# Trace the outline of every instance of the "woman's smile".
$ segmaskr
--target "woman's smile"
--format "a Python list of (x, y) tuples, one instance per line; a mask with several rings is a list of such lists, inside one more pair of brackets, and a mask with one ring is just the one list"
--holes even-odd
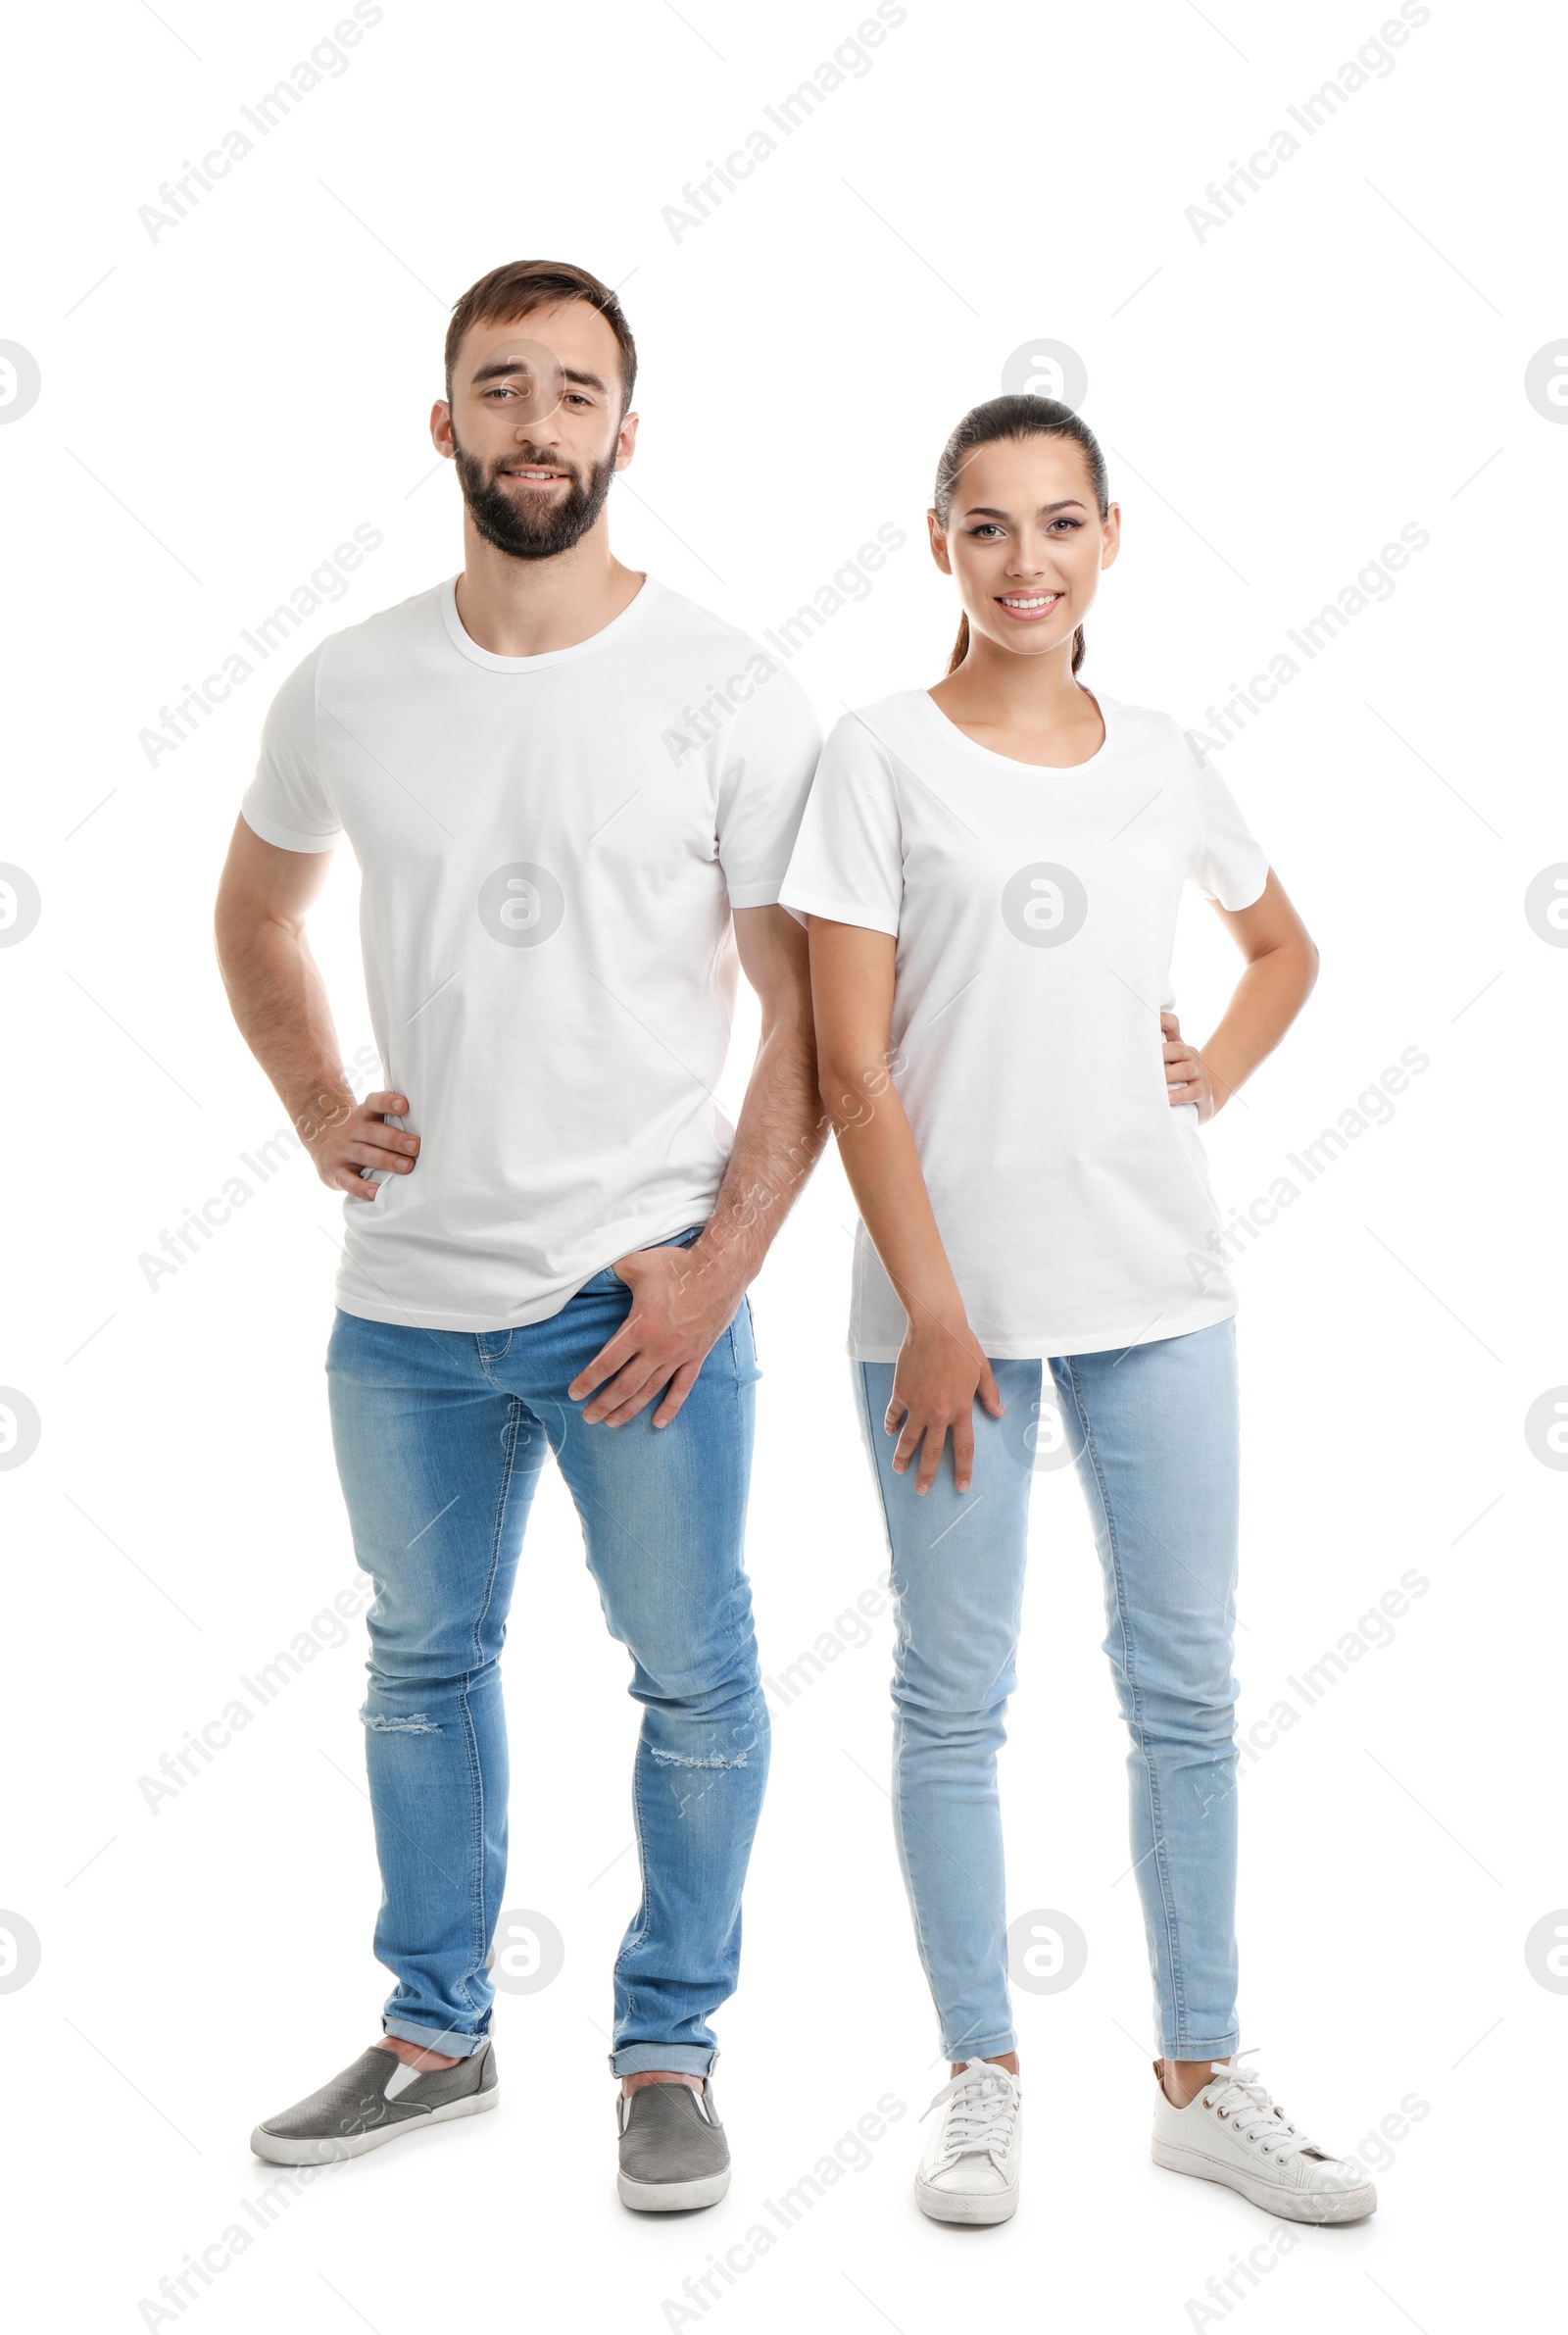
[(1055, 608), (1065, 595), (1059, 591), (1039, 590), (1035, 591), (1015, 591), (996, 596), (996, 604), (1015, 621), (1036, 621)]

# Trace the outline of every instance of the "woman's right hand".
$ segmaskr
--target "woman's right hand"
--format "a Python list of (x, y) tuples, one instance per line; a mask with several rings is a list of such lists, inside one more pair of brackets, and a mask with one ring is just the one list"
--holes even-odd
[(892, 1464), (896, 1472), (904, 1472), (919, 1451), (915, 1490), (922, 1497), (933, 1482), (951, 1431), (956, 1491), (966, 1493), (971, 1483), (974, 1449), (973, 1406), (977, 1397), (991, 1416), (1000, 1418), (1004, 1411), (991, 1366), (962, 1315), (948, 1322), (931, 1316), (909, 1325), (896, 1365), (893, 1389), (884, 1422), (887, 1432), (900, 1435)]

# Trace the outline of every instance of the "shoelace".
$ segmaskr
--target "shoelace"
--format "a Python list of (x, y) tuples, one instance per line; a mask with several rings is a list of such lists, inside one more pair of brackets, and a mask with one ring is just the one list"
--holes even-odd
[(934, 2098), (920, 2119), (947, 2103), (942, 2155), (949, 2163), (965, 2154), (988, 2153), (1004, 2157), (1010, 2148), (1021, 2095), (1016, 2079), (1005, 2069), (986, 2062), (970, 2061)]
[(1247, 2053), (1234, 2054), (1228, 2066), (1218, 2064), (1203, 2091), (1211, 2096), (1214, 2112), (1233, 2122), (1242, 2136), (1257, 2138), (1263, 2147), (1287, 2161), (1297, 2155), (1332, 2162), (1329, 2154), (1306, 2137), (1272, 2100), (1255, 2069), (1243, 2068), (1239, 2062), (1258, 2048), (1250, 2046)]

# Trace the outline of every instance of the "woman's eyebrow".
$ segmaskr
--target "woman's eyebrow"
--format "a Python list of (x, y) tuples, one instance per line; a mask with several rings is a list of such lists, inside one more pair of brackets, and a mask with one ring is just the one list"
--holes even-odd
[[(1069, 509), (1084, 509), (1084, 505), (1077, 498), (1065, 498), (1056, 502), (1045, 504), (1039, 507), (1037, 516), (1042, 516)], [(1004, 520), (1010, 515), (993, 507), (972, 506), (965, 511), (965, 516), (980, 516)]]

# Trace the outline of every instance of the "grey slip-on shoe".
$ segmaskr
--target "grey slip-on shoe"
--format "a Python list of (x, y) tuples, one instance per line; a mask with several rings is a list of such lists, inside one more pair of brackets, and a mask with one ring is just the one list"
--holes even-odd
[(488, 2037), (477, 2052), (447, 2068), (422, 2073), (404, 2064), (394, 2053), (374, 2044), (319, 2090), (260, 2123), (249, 2140), (253, 2153), (266, 2161), (285, 2165), (330, 2163), (361, 2155), (417, 2127), (451, 2120), (494, 2108), (498, 2097), (495, 2053)]
[(618, 2194), (622, 2203), (635, 2211), (669, 2211), (697, 2209), (719, 2202), (731, 2182), (728, 2144), (714, 2106), (710, 2079), (705, 2077), (701, 2099), (685, 2082), (650, 2084), (616, 2100), (619, 2134)]

